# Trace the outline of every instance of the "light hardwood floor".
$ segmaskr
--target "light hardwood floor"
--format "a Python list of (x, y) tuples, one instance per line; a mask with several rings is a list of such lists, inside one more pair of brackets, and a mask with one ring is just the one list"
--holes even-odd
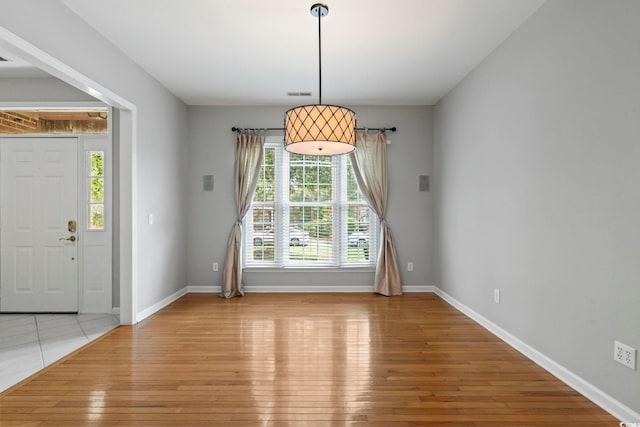
[(391, 298), (361, 293), (357, 294), (253, 294), (225, 301), (211, 294), (189, 294), (135, 327), (121, 327), (0, 395), (0, 426), (329, 426), (350, 425), (375, 426), (618, 426), (618, 421), (433, 294), (410, 294)]

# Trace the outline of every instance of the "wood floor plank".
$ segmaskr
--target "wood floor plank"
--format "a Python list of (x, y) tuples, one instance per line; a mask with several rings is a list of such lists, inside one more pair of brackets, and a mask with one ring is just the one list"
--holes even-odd
[(338, 425), (361, 426), (452, 426), (461, 427), (581, 425), (586, 426), (618, 425), (615, 419), (433, 294), (412, 294), (389, 298), (371, 294), (253, 294), (227, 301), (208, 294), (189, 294), (134, 327), (122, 327), (0, 395), (0, 425), (45, 427), (50, 426), (317, 426)]

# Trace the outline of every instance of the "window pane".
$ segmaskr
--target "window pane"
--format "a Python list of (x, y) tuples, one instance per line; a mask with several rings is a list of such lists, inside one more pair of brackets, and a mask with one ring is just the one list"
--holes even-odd
[(274, 214), (274, 210), (273, 206), (255, 206), (253, 209), (253, 226), (254, 230), (261, 231), (265, 229), (273, 228), (275, 221)]
[(333, 208), (330, 206), (292, 206), (290, 209), (289, 222), (290, 226), (299, 228), (309, 232), (311, 237), (319, 239), (329, 239), (332, 234), (333, 216), (332, 218)]
[(100, 230), (104, 229), (104, 204), (91, 204), (89, 207), (89, 229), (96, 230)]
[(350, 161), (347, 161), (347, 201), (358, 201), (363, 200), (363, 197), (356, 180), (354, 171)]
[(90, 203), (104, 203), (104, 178), (90, 178)]
[(370, 227), (372, 211), (365, 205), (348, 205), (347, 231), (348, 261), (366, 261), (370, 260), (371, 232)]
[(359, 204), (361, 205), (348, 205), (348, 232), (351, 233), (359, 231), (368, 231), (371, 217), (371, 211), (369, 207), (365, 205)]
[(293, 202), (299, 202), (304, 200), (304, 166), (300, 165), (301, 161), (298, 161), (299, 166), (291, 166), (289, 169), (289, 200)]
[(104, 176), (104, 152), (100, 151), (89, 151), (90, 161), (90, 166), (89, 175), (99, 177)]
[(262, 178), (263, 196), (264, 201), (275, 201), (275, 166), (266, 166), (262, 169), (264, 170), (264, 174)]
[(332, 207), (302, 206), (291, 206), (289, 220), (290, 227), (288, 233), (289, 255), (289, 260), (294, 261), (307, 261), (312, 264), (316, 262), (325, 263), (333, 261), (332, 228)]
[(302, 185), (296, 184), (295, 182), (291, 182), (290, 184), (289, 195), (289, 200), (292, 202), (300, 202), (304, 201), (304, 197), (305, 195), (304, 190), (304, 186)]
[[(306, 207), (296, 206), (292, 206), (290, 209), (290, 225), (295, 226), (302, 226), (306, 222), (311, 222), (311, 218), (308, 217), (309, 211), (304, 209)], [(308, 216), (305, 218), (305, 214)]]
[(322, 239), (330, 239), (333, 234), (333, 208), (328, 206), (326, 207), (320, 207), (316, 208), (317, 212), (318, 233), (318, 237)]
[(256, 189), (254, 196), (254, 200), (259, 201), (273, 201), (274, 199), (275, 170), (274, 166), (270, 165), (263, 164), (260, 172), (258, 181)]
[(318, 167), (309, 165), (305, 167), (304, 174), (305, 183), (310, 184), (316, 183), (319, 182), (319, 174)]
[(255, 206), (253, 209), (253, 232), (251, 237), (253, 245), (253, 261), (273, 261), (275, 249), (275, 223), (274, 210), (273, 206)]
[(318, 184), (308, 184), (310, 185), (305, 185), (303, 201), (308, 202), (317, 202), (319, 199), (319, 189), (317, 185)]
[(328, 183), (330, 184), (320, 184), (317, 191), (317, 201), (322, 202), (331, 202), (332, 200), (333, 189), (332, 184)]
[(273, 261), (275, 258), (275, 248), (274, 241), (275, 243), (273, 228), (262, 231), (253, 231), (253, 261)]
[(267, 201), (272, 202), (275, 200), (275, 149), (272, 147), (265, 147), (264, 150), (263, 163), (259, 174), (259, 178), (253, 198), (253, 202), (263, 202)]

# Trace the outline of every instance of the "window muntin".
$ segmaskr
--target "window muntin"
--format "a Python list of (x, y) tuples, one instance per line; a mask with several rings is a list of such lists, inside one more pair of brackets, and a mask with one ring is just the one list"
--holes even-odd
[(292, 267), (373, 265), (376, 242), (377, 218), (368, 206), (358, 187), (348, 156), (303, 156), (286, 152), (280, 143), (266, 142), (264, 149), (264, 159), (252, 205), (245, 221), (245, 266)]

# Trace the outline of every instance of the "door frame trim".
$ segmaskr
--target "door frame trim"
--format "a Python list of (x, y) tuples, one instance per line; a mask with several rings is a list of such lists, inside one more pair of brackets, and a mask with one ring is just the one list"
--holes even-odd
[[(109, 267), (113, 269), (113, 243), (114, 217), (116, 213), (114, 209), (113, 176), (113, 141), (110, 120), (108, 133), (104, 135), (80, 134), (4, 134), (0, 133), (0, 141), (10, 139), (16, 140), (25, 139), (76, 139), (76, 153), (77, 195), (76, 199), (77, 207), (77, 221), (78, 225), (77, 234), (79, 241), (77, 248), (77, 256), (81, 261), (78, 266), (77, 277), (78, 288), (77, 303), (78, 313), (94, 313), (91, 308), (87, 312), (86, 297), (85, 269), (87, 260), (85, 251), (87, 220), (85, 213), (87, 198), (86, 190), (88, 184), (86, 172), (86, 154), (90, 149), (86, 146), (87, 139), (98, 138), (106, 140), (106, 146), (102, 149), (105, 153), (105, 193), (107, 237), (107, 251), (111, 260)], [(113, 289), (112, 270), (108, 274), (109, 283), (108, 308), (109, 313), (113, 313), (113, 304), (112, 297)], [(0, 109), (5, 108), (4, 103), (0, 103)], [(99, 102), (103, 110), (105, 106)], [(108, 113), (111, 114), (111, 108)]]
[(120, 281), (120, 324), (137, 324), (137, 264), (138, 231), (135, 220), (137, 212), (137, 173), (136, 169), (138, 112), (136, 104), (112, 91), (70, 66), (37, 47), (0, 25), (0, 46), (8, 52), (12, 53), (57, 78), (105, 103), (120, 110), (120, 125), (118, 131), (119, 153), (119, 199), (120, 231), (119, 235), (120, 249), (119, 275)]

